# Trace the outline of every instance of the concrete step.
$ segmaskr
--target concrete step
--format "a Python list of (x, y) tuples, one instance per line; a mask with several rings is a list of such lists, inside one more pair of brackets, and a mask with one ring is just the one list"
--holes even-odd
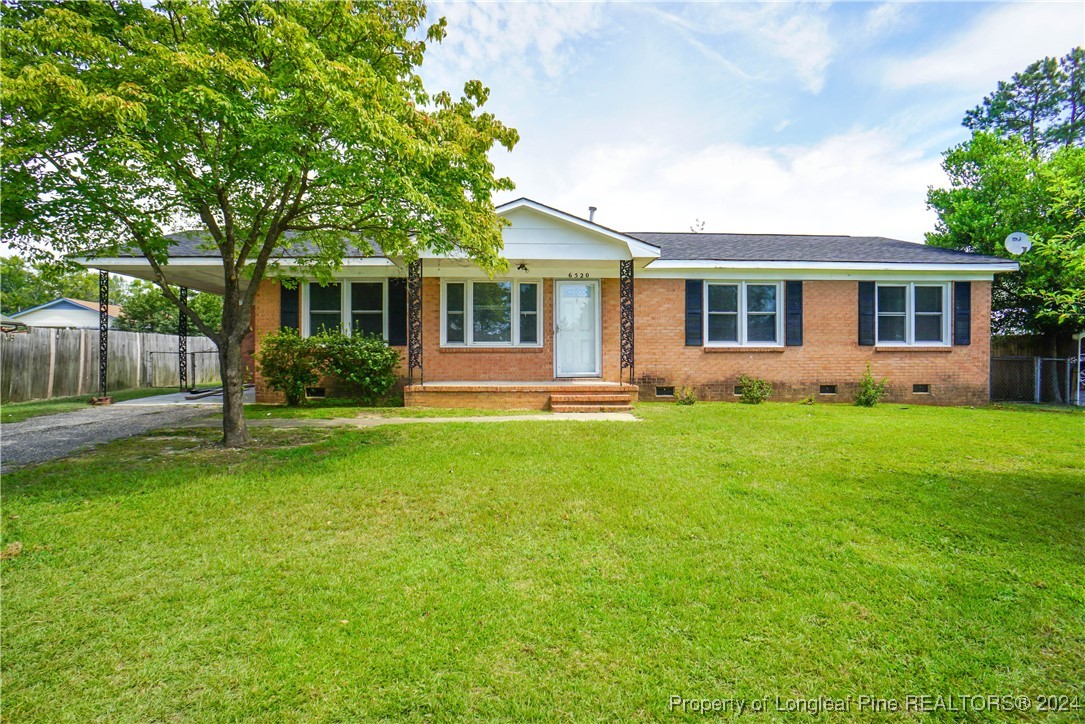
[(627, 394), (595, 393), (551, 393), (550, 398), (552, 404), (578, 404), (583, 403), (606, 404), (620, 404), (629, 405), (632, 401), (631, 395)]
[(557, 404), (551, 403), (551, 409), (553, 412), (566, 413), (587, 413), (610, 412), (629, 412), (633, 409), (632, 405), (626, 404)]

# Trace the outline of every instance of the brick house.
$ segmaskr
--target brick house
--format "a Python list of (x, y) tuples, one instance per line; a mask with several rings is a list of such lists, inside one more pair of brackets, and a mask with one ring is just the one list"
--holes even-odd
[[(412, 264), (377, 254), (347, 258), (333, 285), (301, 280), (293, 290), (272, 279), (261, 282), (254, 308), (252, 342), (258, 351), (262, 337), (287, 325), (307, 335), (325, 326), (379, 333), (401, 351), (405, 404), (417, 406), (526, 407), (584, 409), (627, 404), (632, 399), (669, 399), (677, 389), (691, 386), (702, 400), (735, 400), (737, 380), (743, 373), (772, 382), (776, 399), (849, 400), (868, 363), (876, 377), (889, 377), (889, 400), (912, 403), (975, 404), (988, 401), (991, 283), (994, 274), (1016, 270), (1015, 262), (878, 237), (619, 232), (527, 199), (518, 199), (497, 209), (511, 223), (503, 232), (508, 270), (491, 279), (466, 258), (426, 256)], [(173, 282), (212, 292), (221, 262), (192, 238), (180, 234), (167, 269)], [(136, 258), (98, 259), (88, 265), (144, 277), (147, 269)], [(256, 373), (257, 400), (277, 400)]]

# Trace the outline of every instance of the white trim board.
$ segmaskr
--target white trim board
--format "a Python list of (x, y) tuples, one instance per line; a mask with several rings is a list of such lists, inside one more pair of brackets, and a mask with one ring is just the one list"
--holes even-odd
[(1016, 262), (1002, 264), (988, 263), (971, 263), (949, 264), (897, 262), (858, 262), (742, 261), (692, 260), (656, 260), (646, 266), (644, 271), (722, 269), (774, 269), (854, 271), (883, 271), (906, 270), (911, 272), (922, 271), (933, 271), (998, 273), (1015, 271), (1019, 268)]
[(990, 281), (995, 277), (992, 272), (953, 270), (925, 271), (904, 267), (888, 270), (844, 270), (791, 268), (785, 269), (752, 268), (746, 269), (725, 269), (715, 268), (693, 269), (652, 269), (638, 270), (635, 274), (635, 279), (670, 279), (724, 281), (846, 281), (913, 280), (948, 281)]

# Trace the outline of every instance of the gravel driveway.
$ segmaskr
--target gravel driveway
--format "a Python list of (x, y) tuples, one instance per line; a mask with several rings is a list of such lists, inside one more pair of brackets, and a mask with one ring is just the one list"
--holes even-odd
[(80, 450), (113, 440), (143, 434), (155, 429), (183, 424), (222, 411), (218, 405), (150, 404), (116, 404), (111, 406), (91, 407), (79, 411), (34, 417), (23, 422), (3, 424), (0, 428), (0, 469), (5, 472), (19, 466), (61, 458)]

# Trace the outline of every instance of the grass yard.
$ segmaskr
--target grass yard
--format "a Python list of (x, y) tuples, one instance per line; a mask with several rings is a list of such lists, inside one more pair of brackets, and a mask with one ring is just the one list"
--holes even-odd
[(1085, 415), (981, 409), (714, 404), (638, 406), (643, 423), (525, 422), (399, 426), (358, 430), (256, 430), (259, 447), (238, 453), (211, 446), (216, 431), (181, 431), (117, 443), (78, 458), (4, 475), (2, 544), (22, 543), (22, 553), (3, 562), (3, 707), (6, 720), (319, 719), (669, 719), (668, 698), (746, 698), (777, 697), (1014, 694), (1085, 696), (1085, 483), (1082, 468)]
[(539, 414), (543, 412), (539, 410), (510, 410), (451, 408), (406, 408), (401, 405), (379, 406), (366, 406), (348, 398), (331, 398), (324, 400), (309, 400), (306, 404), (292, 407), (275, 404), (249, 404), (244, 407), (246, 419), (330, 419), (335, 418), (436, 417), (487, 416), (533, 414)]
[[(82, 396), (65, 397), (14, 403), (4, 403), (0, 408), (0, 419), (3, 423), (20, 422), (38, 416), (69, 412), (86, 408), (91, 400), (95, 395), (84, 395)], [(174, 390), (158, 388), (138, 388), (109, 393), (116, 401), (120, 401), (158, 395), (167, 394)]]

